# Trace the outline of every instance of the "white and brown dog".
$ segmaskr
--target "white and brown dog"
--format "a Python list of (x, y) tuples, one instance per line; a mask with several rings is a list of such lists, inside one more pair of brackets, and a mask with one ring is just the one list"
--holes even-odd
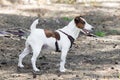
[(31, 30), (31, 32), (26, 41), (25, 48), (23, 52), (19, 55), (19, 58), (18, 67), (22, 68), (25, 66), (22, 63), (23, 58), (28, 54), (29, 54), (32, 49), (33, 55), (31, 59), (32, 66), (34, 71), (39, 71), (39, 70), (36, 66), (36, 60), (43, 46), (43, 45), (47, 45), (52, 48), (55, 49), (57, 50), (55, 51), (61, 51), (62, 54), (61, 55), (60, 69), (58, 69), (62, 72), (65, 72), (66, 71), (65, 67), (66, 57), (69, 50), (72, 45), (72, 44), (76, 39), (79, 35), (80, 31), (84, 32), (86, 34), (90, 32), (88, 31), (92, 31), (93, 27), (89, 24), (87, 23), (85, 19), (84, 20), (81, 16), (80, 16), (75, 17), (68, 25), (61, 29), (59, 29), (53, 32), (53, 31), (42, 29), (37, 29), (36, 26), (37, 25), (39, 21), (38, 19), (33, 22), (30, 28)]

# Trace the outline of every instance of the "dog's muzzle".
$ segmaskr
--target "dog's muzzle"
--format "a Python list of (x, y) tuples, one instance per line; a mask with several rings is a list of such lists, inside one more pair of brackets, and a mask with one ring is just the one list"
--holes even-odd
[(86, 35), (90, 33), (90, 31), (86, 29), (82, 29), (82, 30)]
[(96, 29), (92, 28), (91, 30), (83, 29), (81, 30), (83, 31), (85, 35), (94, 37), (98, 37), (97, 36), (90, 32), (92, 32)]

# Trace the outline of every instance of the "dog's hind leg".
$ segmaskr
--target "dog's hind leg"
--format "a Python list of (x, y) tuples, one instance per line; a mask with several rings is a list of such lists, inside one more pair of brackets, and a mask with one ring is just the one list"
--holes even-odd
[(40, 45), (38, 44), (34, 45), (31, 45), (33, 51), (33, 55), (31, 59), (32, 66), (34, 71), (38, 71), (40, 70), (36, 67), (36, 63), (37, 57), (38, 57), (40, 52), (43, 45), (41, 43)]
[(21, 54), (19, 55), (19, 59), (18, 66), (20, 67), (24, 67), (24, 65), (22, 63), (23, 58), (30, 53), (30, 46), (26, 41), (25, 48)]

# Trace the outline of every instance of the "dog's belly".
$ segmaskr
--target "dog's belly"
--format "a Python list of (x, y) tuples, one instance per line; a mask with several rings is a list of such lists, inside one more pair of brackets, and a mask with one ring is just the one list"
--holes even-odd
[(42, 47), (43, 50), (47, 50), (45, 49), (49, 50), (53, 50), (55, 49), (51, 47), (46, 44), (45, 43)]

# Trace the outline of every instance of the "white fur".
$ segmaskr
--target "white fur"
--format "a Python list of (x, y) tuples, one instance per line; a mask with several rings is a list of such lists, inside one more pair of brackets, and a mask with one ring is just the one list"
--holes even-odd
[[(24, 67), (24, 65), (22, 63), (23, 58), (28, 54), (29, 54), (32, 48), (33, 55), (31, 59), (32, 66), (34, 71), (39, 71), (39, 70), (36, 66), (36, 60), (40, 52), (43, 45), (46, 44), (52, 48), (55, 49), (55, 43), (56, 39), (51, 37), (49, 38), (47, 38), (45, 34), (43, 29), (37, 29), (36, 26), (38, 23), (38, 19), (34, 21), (30, 28), (31, 28), (31, 32), (26, 41), (25, 48), (23, 52), (19, 55), (19, 59), (18, 66), (20, 67)], [(62, 54), (61, 55), (60, 70), (61, 72), (65, 72), (66, 70), (64, 66), (66, 61), (66, 57), (69, 50), (71, 44), (70, 41), (67, 36), (58, 30), (56, 30), (60, 35), (60, 40), (58, 40), (59, 48), (60, 49)], [(74, 18), (68, 25), (61, 29), (59, 30), (61, 30), (67, 34), (71, 35), (75, 40), (78, 37), (79, 33), (81, 30), (82, 29), (77, 28), (75, 23), (74, 20)], [(90, 25), (82, 18), (85, 22), (85, 26), (84, 28), (88, 30), (91, 30), (92, 26)]]

